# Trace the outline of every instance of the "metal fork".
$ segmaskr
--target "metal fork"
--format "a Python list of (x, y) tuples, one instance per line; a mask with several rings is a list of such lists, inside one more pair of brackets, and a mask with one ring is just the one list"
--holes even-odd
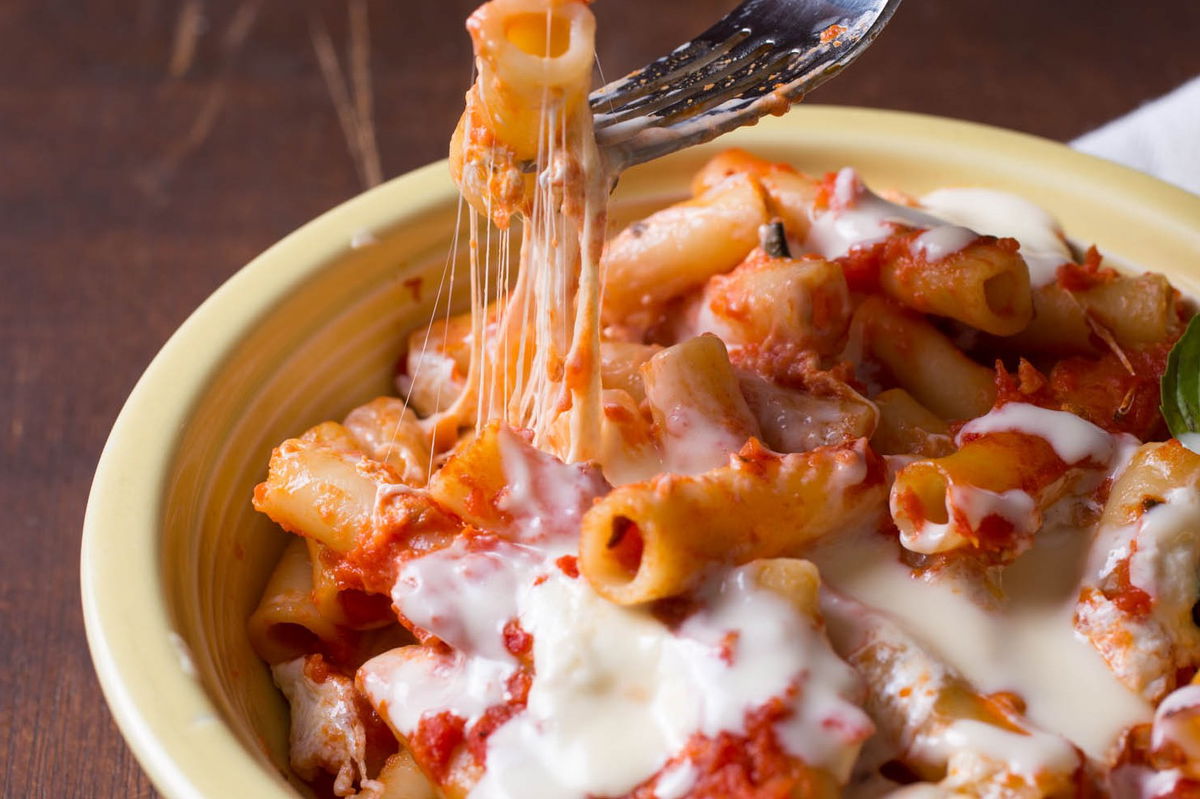
[(876, 38), (891, 17), (901, 0), (746, 0), (708, 30), (659, 59), (591, 93), (590, 100), (598, 142), (616, 171), (716, 137), (770, 113), (779, 113), (846, 67)]

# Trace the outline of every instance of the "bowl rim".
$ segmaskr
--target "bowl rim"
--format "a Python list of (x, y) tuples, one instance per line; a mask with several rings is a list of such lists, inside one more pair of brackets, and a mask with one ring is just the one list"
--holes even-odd
[[(173, 799), (198, 799), (229, 795), (288, 796), (287, 785), (237, 739), (194, 674), (186, 647), (171, 623), (159, 557), (159, 533), (164, 510), (164, 491), (184, 425), (209, 379), (248, 333), (286, 296), (348, 252), (356, 234), (390, 229), (455, 200), (456, 194), (444, 159), (402, 175), (347, 201), (300, 227), (236, 272), (189, 316), (149, 364), (120, 411), (98, 462), (85, 513), (80, 560), (82, 600), (87, 641), (104, 696), (124, 738), (159, 791)], [(1161, 224), (1169, 225), (1200, 254), (1200, 196), (1137, 171), (1036, 136), (977, 123), (913, 113), (840, 106), (802, 105), (780, 118), (772, 118), (723, 139), (722, 144), (751, 147), (785, 131), (798, 148), (862, 147), (928, 158), (948, 150), (976, 156), (986, 152), (1020, 170), (1043, 168), (1048, 160), (1062, 175), (1122, 192)]]
[[(166, 604), (158, 537), (165, 506), (164, 490), (185, 424), (208, 380), (247, 334), (282, 299), (352, 249), (355, 238), (392, 227), (407, 218), (417, 218), (457, 196), (444, 160), (425, 166), (373, 188), (329, 210), (283, 238), (232, 275), (184, 321), (147, 366), (120, 411), (98, 461), (85, 512), (80, 559), (81, 594), (87, 642), (104, 697), (125, 740), (157, 789), (173, 799), (237, 795), (282, 796), (283, 783), (227, 729), (219, 711), (196, 676), (186, 644), (177, 632)], [(226, 782), (197, 753), (240, 761), (222, 793), (199, 789), (198, 783)], [(145, 430), (171, 431), (164, 436), (146, 436)]]

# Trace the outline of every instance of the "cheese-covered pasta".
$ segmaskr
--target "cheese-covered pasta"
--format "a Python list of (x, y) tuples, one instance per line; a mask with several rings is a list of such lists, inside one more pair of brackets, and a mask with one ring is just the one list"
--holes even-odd
[(1082, 258), (1047, 211), (993, 188), (946, 188), (918, 200), (871, 191), (852, 167), (819, 177), (736, 150), (717, 155), (695, 175), (689, 196), (604, 239), (608, 175), (588, 111), (594, 23), (585, 0), (491, 0), (470, 17), (478, 74), (451, 146), (451, 168), (469, 208), (471, 309), (440, 313), (408, 337), (396, 397), (380, 397), (277, 446), (253, 505), (292, 534), (247, 629), (291, 708), (291, 767), (320, 793), (376, 799), (804, 799), (811, 797), (1160, 797), (1197, 795), (1200, 779), (1200, 456), (1164, 434), (1157, 384), (1189, 312), (1164, 276), (1113, 272), (1094, 247)]

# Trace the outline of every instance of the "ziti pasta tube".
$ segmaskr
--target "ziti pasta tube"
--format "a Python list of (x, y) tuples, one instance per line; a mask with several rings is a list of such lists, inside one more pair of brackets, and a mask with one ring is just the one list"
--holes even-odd
[(1028, 268), (1019, 254), (1016, 240), (982, 236), (962, 227), (942, 226), (896, 239), (887, 246), (879, 277), (884, 292), (909, 307), (922, 312), (956, 319), (979, 330), (999, 335), (1012, 335), (1024, 329), (1034, 316)]
[[(889, 617), (835, 592), (822, 590), (821, 606), (835, 650), (854, 667), (868, 687), (866, 709), (878, 727), (882, 743), (897, 752), (899, 761), (919, 778), (938, 783), (948, 796), (1042, 797), (1075, 795), (1086, 759), (1067, 739), (1038, 728), (1024, 716), (1020, 698), (1005, 694), (981, 695), (958, 672), (926, 650)], [(1007, 751), (1022, 751), (1024, 757), (1007, 758)]]
[(1058, 354), (1086, 354), (1106, 350), (1107, 346), (1097, 335), (1096, 324), (1108, 331), (1117, 345), (1123, 347), (1145, 346), (1166, 340), (1177, 321), (1176, 291), (1162, 274), (1146, 273), (1135, 276), (1113, 275), (1108, 279), (1086, 288), (1070, 289), (1057, 282), (1039, 288), (1033, 294), (1034, 319), (1024, 331), (1005, 343), (1015, 349)]
[(1153, 702), (1177, 686), (1181, 674), (1200, 665), (1200, 632), (1193, 619), (1193, 609), (1200, 597), (1200, 456), (1173, 440), (1143, 445), (1112, 487), (1099, 524), (1075, 613), (1075, 628), (1090, 641), (1124, 685)]
[(695, 198), (673, 205), (629, 226), (607, 244), (602, 261), (606, 282), (603, 300), (602, 318), (605, 324), (627, 323), (631, 317), (646, 324), (654, 321), (664, 303), (700, 286), (713, 275), (728, 271), (740, 263), (758, 243), (758, 229), (768, 219), (760, 188), (745, 175), (734, 175)]
[(305, 539), (292, 537), (275, 567), (262, 594), (259, 604), (249, 619), (247, 629), (251, 644), (262, 659), (272, 664), (280, 663), (320, 649), (322, 644), (330, 644), (338, 640), (339, 634), (335, 621), (320, 612), (313, 598), (312, 570)]
[(904, 547), (928, 555), (969, 548), (990, 562), (1007, 563), (1029, 547), (1042, 522), (1042, 511), (1070, 487), (1065, 478), (1087, 469), (1100, 476), (1118, 452), (1117, 440), (1105, 431), (1068, 412), (1056, 411), (1012, 401), (965, 425), (957, 436), (958, 451), (943, 457), (913, 461), (899, 471), (891, 489), (890, 508)]
[(885, 493), (882, 462), (862, 441), (785, 456), (767, 451), (754, 440), (726, 465), (694, 477), (664, 474), (642, 483), (619, 487), (601, 499), (583, 516), (580, 544), (580, 569), (599, 594), (619, 604), (635, 604), (676, 595), (693, 587), (711, 564), (741, 564), (760, 558), (795, 554), (806, 544), (826, 534), (869, 519), (882, 512)]
[[(523, 167), (558, 145), (578, 125), (577, 112), (586, 106), (586, 95), (590, 87), (594, 56), (594, 18), (585, 3), (562, 0), (493, 0), (477, 9), (467, 21), (476, 54), (477, 80), (467, 94), (465, 110), (450, 143), (450, 170), (462, 193), (475, 209), (487, 215), (501, 228), (507, 228), (512, 214), (529, 211), (532, 200), (533, 177)], [(590, 118), (582, 126), (590, 131)]]
[(750, 437), (760, 435), (757, 422), (746, 403), (723, 342), (713, 334), (698, 336), (658, 352), (641, 366), (646, 396), (663, 449), (665, 468), (679, 473), (692, 474), (702, 472), (724, 463), (730, 454), (740, 449)]
[(975, 418), (987, 412), (992, 406), (995, 396), (994, 376), (991, 370), (971, 360), (948, 338), (922, 317), (898, 306), (879, 296), (870, 296), (858, 307), (851, 325), (851, 339), (860, 341), (867, 355), (882, 363), (897, 382), (921, 404), (945, 420), (957, 420)]
[(771, 257), (758, 248), (731, 272), (713, 277), (705, 284), (696, 323), (701, 331), (714, 333), (729, 345), (792, 345), (830, 356), (837, 349), (848, 324), (851, 310), (848, 288), (841, 267), (820, 257), (808, 256), (799, 259)]

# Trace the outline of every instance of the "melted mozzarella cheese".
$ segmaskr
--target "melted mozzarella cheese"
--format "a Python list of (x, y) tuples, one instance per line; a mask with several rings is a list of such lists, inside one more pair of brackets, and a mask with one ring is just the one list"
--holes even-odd
[[(1127, 435), (1113, 435), (1071, 413), (1051, 410), (1024, 403), (1008, 403), (964, 425), (955, 439), (958, 446), (971, 436), (1002, 432), (1017, 432), (1044, 439), (1064, 463), (1071, 465), (1087, 462), (1095, 466), (1110, 468), (1114, 475), (1122, 469), (1137, 446), (1137, 440)], [(964, 546), (969, 541), (959, 532), (960, 522), (955, 513), (965, 514), (967, 529), (976, 530), (987, 517), (995, 515), (1009, 521), (1018, 537), (1035, 534), (1043, 522), (1033, 497), (1025, 491), (1018, 489), (996, 492), (969, 485), (949, 485), (946, 498), (947, 521), (939, 524), (926, 519), (915, 530), (901, 532), (901, 542), (910, 551), (926, 554), (945, 552)]]
[(412, 646), (391, 650), (367, 661), (358, 671), (357, 680), (362, 691), (393, 728), (408, 733), (415, 731), (423, 717), (447, 711), (471, 723), (481, 718), (487, 709), (505, 701), (507, 682), (516, 668), (511, 663), (481, 658), (469, 658), (462, 655), (441, 655), (430, 647)]
[(1046, 409), (1031, 404), (1010, 402), (966, 424), (959, 433), (959, 441), (969, 435), (1008, 431), (1023, 433), (1041, 438), (1051, 445), (1060, 459), (1069, 465), (1091, 460), (1101, 465), (1109, 462), (1116, 452), (1117, 445), (1111, 434), (1072, 413)]
[(853, 247), (882, 241), (894, 233), (898, 224), (921, 228), (935, 228), (945, 226), (945, 221), (922, 211), (892, 203), (876, 195), (865, 187), (854, 169), (848, 167), (840, 170), (836, 177), (829, 210), (812, 212), (811, 225), (805, 245), (806, 249), (829, 259), (846, 256)]
[[(675, 634), (643, 611), (605, 602), (584, 581), (552, 577), (528, 592), (520, 620), (534, 636), (535, 676), (526, 709), (489, 738), (487, 772), (471, 796), (541, 798), (624, 794), (655, 773), (697, 733), (712, 737), (724, 731), (742, 733), (746, 713), (798, 686), (797, 712), (779, 727), (780, 743), (810, 764), (839, 772), (847, 771), (871, 725), (847, 698), (856, 684), (850, 669), (839, 661), (816, 631), (779, 597), (754, 585), (746, 570), (736, 570), (714, 592), (706, 609), (689, 618)], [(731, 633), (737, 640), (733, 657), (722, 656)], [(685, 781), (683, 776), (667, 771), (672, 780)]]
[(606, 492), (609, 488), (598, 469), (581, 465), (564, 465), (553, 456), (531, 447), (509, 428), (501, 427), (497, 432), (506, 488), (497, 505), (513, 517), (514, 534), (522, 541), (537, 542), (555, 542), (566, 551), (577, 533), (582, 515), (591, 504), (592, 499)]
[(365, 775), (366, 736), (354, 702), (354, 686), (347, 677), (336, 674), (326, 674), (319, 682), (306, 673), (307, 657), (303, 656), (290, 661), (273, 665), (271, 670), (274, 681), (287, 698), (291, 712), (289, 743), (289, 756), (292, 767), (304, 778), (312, 780), (322, 771), (335, 775), (335, 793), (340, 796), (351, 795), (355, 779)]
[(459, 537), (450, 546), (404, 564), (392, 589), (393, 602), (413, 624), (436, 635), (454, 648), (495, 660), (513, 660), (504, 645), (503, 630), (506, 622), (519, 616), (518, 596), (523, 587), (533, 581), (535, 572), (544, 571), (544, 553), (529, 547), (501, 540), (481, 550), (466, 537)]
[(907, 550), (924, 554), (934, 554), (953, 550), (971, 544), (960, 531), (964, 529), (959, 520), (954, 517), (953, 509), (963, 511), (967, 530), (978, 530), (986, 518), (997, 515), (1012, 524), (1014, 535), (1019, 537), (1035, 533), (1042, 520), (1032, 495), (1019, 489), (996, 492), (969, 485), (950, 485), (947, 490), (946, 505), (949, 518), (946, 522), (938, 523), (925, 519), (913, 531), (901, 531), (901, 541)]
[[(677, 402), (668, 409), (663, 418), (663, 435), (666, 451), (664, 471), (684, 475), (696, 475), (727, 464), (730, 454), (739, 451), (748, 439), (745, 432), (729, 424), (725, 424), (685, 402)], [(687, 397), (682, 391), (678, 396)]]
[(624, 794), (658, 770), (687, 739), (686, 723), (696, 724), (696, 708), (683, 681), (669, 679), (681, 665), (678, 652), (655, 620), (603, 601), (579, 580), (552, 579), (529, 591), (523, 605), (522, 623), (534, 636), (535, 677), (525, 711), (496, 731), (488, 741), (488, 770), (471, 796), (532, 798)]
[(1054, 282), (1059, 266), (1072, 260), (1071, 254), (1059, 225), (1046, 211), (1021, 197), (998, 190), (975, 188), (949, 188), (935, 191), (921, 198), (921, 205), (940, 218), (985, 234), (1016, 239), (1020, 244), (1020, 253), (1028, 266), (1032, 286), (1036, 288)]
[(979, 234), (971, 229), (955, 225), (944, 225), (927, 230), (917, 236), (910, 245), (911, 252), (931, 263), (940, 261), (951, 255), (960, 251), (979, 238)]
[(1200, 684), (1190, 684), (1176, 690), (1163, 699), (1156, 710), (1152, 731), (1151, 745), (1153, 749), (1162, 749), (1169, 745), (1176, 747), (1186, 756), (1189, 763), (1200, 763)]
[(1200, 496), (1192, 487), (1182, 486), (1168, 491), (1162, 498), (1163, 502), (1145, 513), (1140, 522), (1140, 529), (1135, 538), (1136, 545), (1129, 557), (1129, 579), (1131, 584), (1145, 591), (1155, 602), (1162, 617), (1183, 626), (1191, 624), (1191, 613), (1196, 591), (1197, 568), (1200, 557), (1200, 538), (1197, 527), (1200, 522)]
[(1030, 549), (1004, 571), (1002, 586), (1007, 599), (990, 608), (994, 601), (985, 587), (941, 572), (922, 579), (898, 561), (896, 543), (873, 530), (850, 531), (826, 542), (810, 555), (829, 585), (867, 605), (884, 610), (983, 693), (1011, 691), (1026, 700), (1028, 717), (1042, 728), (1065, 736), (1092, 757), (1103, 758), (1122, 730), (1151, 716), (1151, 706), (1122, 686), (1092, 647), (1073, 632), (1073, 614), (1087, 536), (1051, 515)]
[(506, 647), (505, 631), (514, 620), (532, 637), (532, 679), (525, 707), (488, 736), (486, 771), (470, 794), (477, 799), (567, 799), (627, 793), (671, 763), (661, 790), (686, 792), (686, 762), (676, 758), (695, 735), (744, 734), (747, 714), (782, 698), (793, 712), (775, 725), (776, 737), (786, 752), (835, 775), (846, 777), (872, 724), (852, 700), (859, 686), (852, 670), (836, 656), (816, 624), (775, 593), (758, 586), (749, 568), (733, 569), (700, 594), (701, 608), (673, 630), (643, 609), (615, 605), (598, 596), (586, 580), (566, 574), (555, 562), (576, 549), (580, 511), (604, 489), (592, 470), (561, 463), (532, 449), (510, 433), (499, 442), (508, 485), (501, 502), (514, 518), (508, 533), (520, 541), (464, 535), (446, 548), (401, 563), (392, 595), (396, 608), (415, 625), (454, 647), (450, 655), (428, 647), (403, 647), (372, 659), (360, 669), (359, 684), (379, 711), (403, 735), (415, 733), (423, 718), (448, 711), (472, 724), (490, 707), (507, 702), (506, 688), (519, 663)]
[[(858, 685), (851, 670), (835, 656), (820, 633), (780, 597), (755, 585), (747, 570), (735, 570), (711, 592), (707, 606), (673, 632), (645, 611), (615, 605), (600, 598), (584, 580), (548, 571), (516, 588), (515, 616), (533, 637), (534, 676), (526, 708), (488, 737), (487, 770), (471, 797), (533, 799), (624, 794), (654, 775), (696, 734), (743, 733), (746, 714), (795, 689), (794, 713), (777, 727), (780, 743), (792, 754), (836, 774), (846, 775), (872, 725), (849, 699)], [(453, 656), (421, 656), (422, 648), (403, 648), (378, 657), (364, 665), (360, 683), (374, 704), (403, 733), (415, 731), (422, 716), (447, 710), (470, 721), (504, 698), (503, 686), (515, 666), (482, 654), (495, 652), (497, 645), (479, 641), (479, 648)], [(457, 626), (499, 634), (511, 605), (470, 592), (471, 576), (466, 575), (457, 612), (473, 619)], [(423, 599), (399, 594), (396, 604), (412, 619)], [(441, 572), (445, 565), (430, 556), (413, 561), (406, 571), (430, 560), (432, 571)], [(679, 773), (667, 785), (687, 781)], [(736, 641), (731, 657), (727, 641)]]
[(1036, 784), (1040, 773), (1070, 773), (1078, 766), (1078, 759), (1072, 747), (1057, 736), (1038, 731), (1019, 733), (971, 719), (960, 719), (949, 726), (938, 738), (937, 744), (949, 761), (948, 783), (966, 786), (986, 775), (979, 773), (1003, 764), (1004, 769), (1021, 776), (1031, 785)]

